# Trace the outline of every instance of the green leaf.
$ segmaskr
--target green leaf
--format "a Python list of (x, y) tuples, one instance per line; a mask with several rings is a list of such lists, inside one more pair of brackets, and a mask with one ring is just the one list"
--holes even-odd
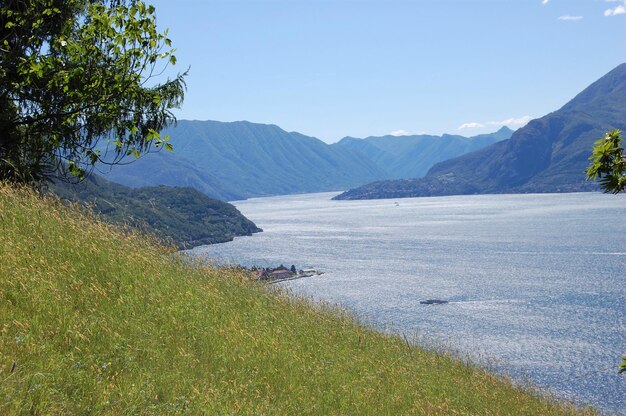
[(606, 133), (605, 137), (596, 141), (590, 158), (591, 162), (586, 171), (587, 178), (593, 180), (598, 180), (605, 192), (618, 193), (626, 189), (626, 163), (624, 155), (624, 150), (622, 146), (621, 130), (614, 130)]

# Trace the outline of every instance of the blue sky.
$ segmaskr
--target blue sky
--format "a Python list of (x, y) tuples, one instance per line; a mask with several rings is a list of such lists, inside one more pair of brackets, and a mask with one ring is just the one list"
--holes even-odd
[(179, 119), (232, 121), (243, 120), (278, 125), (286, 130), (314, 136), (330, 143), (347, 136), (362, 137), (395, 133), (461, 134), (468, 136), (497, 130), (504, 124), (514, 128), (557, 109), (592, 82), (626, 60), (626, 0), (536, 0), (306, 1), (297, 0), (267, 1), (153, 0), (161, 29), (167, 28), (177, 52), (179, 70), (190, 66), (187, 95), (182, 109), (176, 113)]

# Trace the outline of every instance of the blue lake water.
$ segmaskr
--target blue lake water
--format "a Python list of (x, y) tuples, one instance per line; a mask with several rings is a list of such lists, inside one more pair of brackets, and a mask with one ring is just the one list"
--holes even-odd
[[(521, 380), (526, 379), (568, 400), (593, 404), (610, 413), (626, 412), (626, 376), (616, 374), (621, 355), (626, 355), (626, 195), (607, 195), (596, 193), (462, 196), (364, 201), (331, 201), (334, 192), (252, 199), (235, 203), (241, 212), (262, 228), (265, 232), (228, 243), (194, 248), (191, 253), (221, 263), (270, 266), (295, 264), (299, 268), (309, 266), (325, 271), (325, 275), (281, 283), (297, 294), (338, 304), (353, 311), (362, 321), (384, 330), (415, 337), (428, 345), (443, 346)], [(448, 300), (446, 305), (422, 305), (419, 301), (432, 298)]]

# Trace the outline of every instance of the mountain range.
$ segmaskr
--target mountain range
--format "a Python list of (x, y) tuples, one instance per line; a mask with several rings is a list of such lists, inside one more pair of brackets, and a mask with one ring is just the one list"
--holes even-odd
[(626, 129), (626, 64), (622, 64), (589, 86), (561, 108), (541, 118), (530, 121), (526, 126), (518, 130), (508, 139), (470, 153), (434, 165), (422, 179), (380, 181), (350, 190), (336, 197), (336, 199), (358, 199), (391, 198), (461, 194), (555, 192), (589, 191), (599, 189), (596, 183), (587, 181), (584, 173), (594, 142), (611, 129)]
[(494, 133), (467, 138), (455, 135), (432, 136), (426, 135), (369, 137), (362, 139), (347, 137), (332, 145), (296, 132), (287, 132), (276, 126), (246, 122), (183, 121), (163, 132), (175, 146), (175, 153), (151, 153), (131, 164), (118, 166), (106, 174), (113, 182), (95, 175), (76, 185), (52, 184), (52, 190), (63, 198), (85, 202), (109, 220), (147, 228), (183, 247), (231, 240), (235, 236), (261, 231), (231, 205), (208, 197), (232, 200), (258, 196), (335, 190), (371, 182), (339, 195), (336, 199), (392, 198), (460, 194), (582, 191), (598, 189), (597, 183), (586, 181), (584, 172), (594, 141), (611, 129), (626, 129), (626, 64), (622, 64), (592, 84), (557, 111), (535, 120), (515, 132), (505, 127)]
[(400, 136), (369, 137), (365, 139), (346, 138), (330, 146), (318, 139), (295, 132), (287, 132), (274, 125), (258, 124), (245, 121), (231, 122), (181, 120), (161, 133), (169, 136), (174, 148), (173, 153), (161, 152), (150, 153), (131, 163), (101, 173), (110, 180), (131, 187), (164, 185), (192, 187), (214, 198), (225, 200), (234, 200), (260, 196), (341, 190), (382, 179), (422, 176), (434, 163), (487, 145), (510, 136), (511, 130), (505, 129), (493, 134), (467, 138), (460, 136)]
[(373, 162), (387, 173), (387, 177), (391, 179), (412, 178), (418, 178), (424, 176), (433, 165), (439, 162), (471, 152), (511, 137), (513, 131), (507, 127), (503, 127), (494, 133), (468, 137), (445, 134), (441, 136), (425, 135), (388, 136), (370, 137), (363, 139), (346, 137), (332, 146), (341, 146), (360, 154)]
[(105, 175), (108, 179), (131, 187), (160, 185), (191, 186), (210, 196), (220, 199), (233, 200), (259, 196), (310, 192), (345, 189), (385, 177), (385, 173), (373, 163), (348, 150), (338, 147), (332, 147), (317, 139), (293, 132), (287, 132), (274, 125), (257, 124), (244, 121), (226, 123), (214, 121), (194, 121), (180, 120), (175, 127), (170, 127), (161, 133), (169, 136), (175, 150), (171, 153), (161, 152), (147, 155), (136, 161), (124, 166), (117, 166)]

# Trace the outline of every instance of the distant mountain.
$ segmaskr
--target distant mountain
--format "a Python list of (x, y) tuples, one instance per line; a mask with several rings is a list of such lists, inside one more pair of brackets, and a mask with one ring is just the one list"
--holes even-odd
[(178, 147), (171, 154), (165, 150), (147, 154), (136, 160), (129, 159), (130, 163), (123, 165), (119, 165), (99, 169), (98, 173), (112, 181), (133, 188), (163, 185), (177, 187), (189, 187), (197, 190), (212, 198), (229, 201), (246, 199), (245, 193), (237, 189), (227, 180), (220, 178), (204, 169), (197, 167), (194, 162), (178, 155)]
[(189, 248), (199, 245), (231, 241), (234, 237), (248, 235), (262, 231), (251, 221), (246, 218), (231, 204), (213, 199), (192, 188), (176, 188), (163, 186), (134, 189), (114, 183), (93, 174), (80, 183), (57, 182), (51, 185), (49, 190), (64, 199), (85, 203), (110, 222), (126, 224), (147, 230), (166, 240), (170, 240), (181, 248)]
[(117, 166), (109, 172), (104, 173), (109, 180), (133, 187), (165, 184), (176, 186), (192, 186), (210, 196), (221, 199), (232, 200), (258, 196), (338, 190), (344, 189), (387, 177), (387, 173), (367, 158), (341, 146), (331, 146), (315, 138), (293, 132), (289, 133), (276, 126), (244, 122), (190, 121), (180, 120), (176, 126), (162, 132), (170, 137), (175, 150), (169, 154), (164, 152), (149, 154), (134, 162), (124, 166)]
[(340, 199), (398, 198), (405, 197), (461, 194), (496, 193), (555, 192), (566, 192), (596, 190), (598, 186), (593, 182), (586, 181), (584, 173), (594, 141), (602, 137), (608, 129), (626, 129), (626, 64), (622, 64), (592, 84), (560, 109), (539, 119), (533, 120), (524, 127), (516, 131), (509, 140), (496, 143), (481, 150), (439, 163), (432, 167), (424, 179), (378, 182), (345, 192), (335, 198)]
[(421, 135), (369, 137), (362, 139), (347, 137), (332, 146), (341, 146), (358, 153), (374, 162), (378, 167), (387, 172), (390, 179), (417, 178), (424, 176), (432, 166), (439, 162), (459, 156), (469, 152), (475, 151), (499, 141), (509, 139), (514, 132), (507, 127), (502, 127), (498, 132), (469, 137), (444, 134), (443, 136)]

